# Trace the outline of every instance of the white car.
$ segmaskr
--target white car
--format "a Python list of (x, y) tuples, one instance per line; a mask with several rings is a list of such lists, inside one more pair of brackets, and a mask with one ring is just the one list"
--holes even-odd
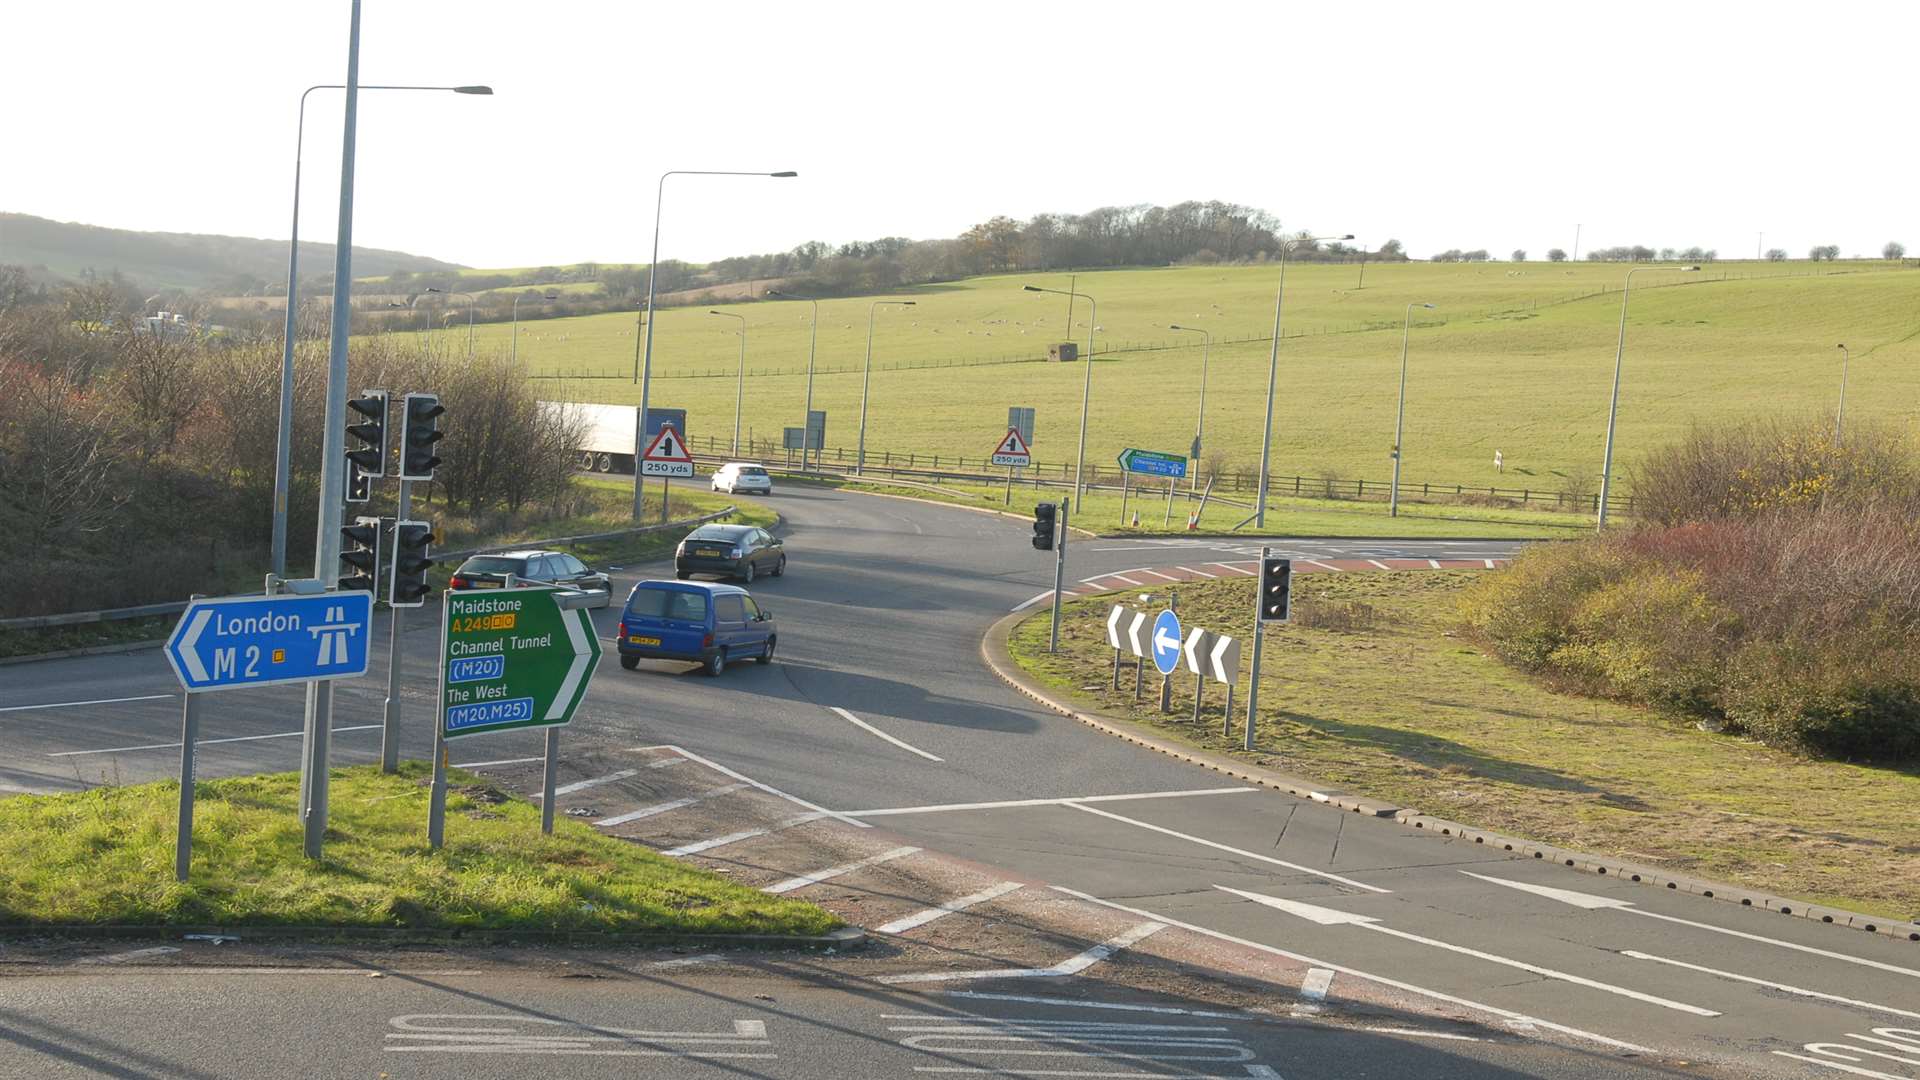
[(771, 477), (761, 465), (749, 463), (727, 463), (714, 473), (711, 484), (712, 490), (731, 494), (743, 492), (765, 494), (772, 494)]

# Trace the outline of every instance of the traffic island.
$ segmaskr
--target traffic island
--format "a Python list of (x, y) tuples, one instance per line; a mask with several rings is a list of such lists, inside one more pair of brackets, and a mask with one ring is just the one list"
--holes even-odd
[(768, 895), (563, 818), (543, 836), (539, 807), (456, 769), (447, 799), (446, 847), (431, 852), (427, 839), (428, 765), (408, 761), (393, 775), (371, 766), (334, 769), (325, 858), (307, 860), (297, 813), (298, 774), (286, 773), (208, 781), (197, 785), (192, 873), (184, 884), (173, 880), (178, 783), (165, 782), (0, 800), (0, 933), (253, 930), (288, 936), (392, 941), (461, 939), (574, 942), (764, 941), (770, 944), (848, 944), (839, 919), (813, 904)]
[[(1170, 713), (1160, 713), (1159, 676), (1150, 662), (1137, 701), (1131, 655), (1124, 655), (1117, 690), (1105, 619), (1116, 600), (1143, 607), (1129, 593), (1069, 601), (1063, 610), (1059, 653), (1047, 653), (1050, 613), (1045, 607), (1002, 630), (1015, 683), (1090, 720), (1234, 769), (1312, 777), (1313, 788), (1354, 802), (1420, 808), (1394, 814), (1414, 827), (1512, 845), (1516, 853), (1625, 877), (1649, 866), (1684, 890), (1694, 878), (1735, 882), (1757, 907), (1781, 896), (1780, 908), (1822, 919), (1823, 903), (1867, 915), (1833, 920), (1907, 937), (1920, 904), (1920, 868), (1911, 857), (1911, 807), (1920, 796), (1920, 773), (1801, 758), (1742, 739), (1712, 734), (1643, 708), (1559, 693), (1505, 668), (1458, 633), (1457, 599), (1474, 572), (1425, 571), (1296, 575), (1294, 621), (1268, 625), (1254, 748), (1243, 750), (1247, 671), (1241, 670), (1230, 735), (1224, 733), (1224, 687), (1207, 681), (1199, 721), (1194, 720), (1194, 675), (1176, 670)], [(1178, 584), (1180, 622), (1239, 637), (1250, 637), (1255, 582), (1243, 577)]]

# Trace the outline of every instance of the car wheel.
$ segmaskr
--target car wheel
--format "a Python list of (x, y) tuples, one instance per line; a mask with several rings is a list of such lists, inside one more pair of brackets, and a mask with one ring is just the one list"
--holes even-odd
[(690, 571), (678, 570), (676, 572), (676, 578), (680, 580), (687, 580), (690, 576)]
[(612, 471), (612, 459), (610, 455), (602, 453), (597, 457), (597, 468), (600, 473), (608, 473)]
[(640, 657), (629, 655), (621, 655), (619, 658), (622, 668), (628, 670), (633, 670), (637, 669)]
[(776, 563), (771, 575), (774, 577), (783, 577), (786, 565), (786, 557), (782, 554)]
[(723, 673), (726, 663), (725, 649), (721, 649), (708, 657), (705, 661), (702, 670), (708, 677), (717, 677)]
[(770, 636), (765, 642), (761, 653), (756, 659), (757, 664), (767, 665), (772, 663), (775, 650), (775, 638)]
[(755, 575), (755, 565), (750, 558), (743, 561), (743, 568), (740, 576), (745, 584), (750, 584), (754, 581)]

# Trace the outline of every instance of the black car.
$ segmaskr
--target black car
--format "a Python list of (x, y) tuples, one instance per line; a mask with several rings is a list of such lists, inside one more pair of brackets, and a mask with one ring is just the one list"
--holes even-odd
[(480, 555), (469, 558), (455, 571), (449, 582), (449, 588), (456, 590), (502, 588), (509, 573), (519, 582), (550, 584), (598, 595), (593, 607), (610, 607), (612, 587), (609, 575), (592, 569), (570, 554), (546, 550), (527, 550)]
[(741, 578), (749, 582), (762, 575), (781, 576), (785, 572), (786, 556), (780, 540), (762, 529), (750, 526), (727, 524), (709, 524), (697, 528), (682, 541), (674, 553), (677, 578), (685, 579), (694, 573), (708, 573)]

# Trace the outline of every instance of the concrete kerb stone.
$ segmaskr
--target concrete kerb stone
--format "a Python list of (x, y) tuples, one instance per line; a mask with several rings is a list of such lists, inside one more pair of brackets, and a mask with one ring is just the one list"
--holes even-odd
[(849, 926), (821, 935), (776, 935), (692, 933), (625, 933), (523, 929), (459, 929), (303, 926), (108, 926), (45, 924), (23, 924), (0, 928), (0, 940), (29, 938), (178, 940), (195, 934), (238, 941), (290, 941), (308, 943), (349, 943), (395, 945), (546, 945), (580, 947), (616, 945), (729, 947), (755, 950), (788, 949), (844, 951), (864, 946), (870, 939), (865, 929)]
[(1899, 940), (1920, 942), (1920, 922), (1886, 919), (1848, 910), (1797, 901), (1750, 888), (1683, 875), (1637, 863), (1567, 849), (1481, 829), (1359, 796), (1327, 791), (1308, 780), (1216, 754), (1174, 744), (1142, 732), (1130, 721), (1084, 713), (1051, 697), (1046, 690), (1026, 677), (1012, 657), (1008, 644), (1013, 628), (1034, 613), (1022, 610), (1002, 617), (989, 628), (982, 641), (982, 657), (990, 669), (1005, 683), (1046, 708), (1118, 738), (1245, 781), (1365, 815), (1393, 819), (1403, 825), (1445, 839), (1495, 847), (1518, 859), (1529, 858), (1553, 863), (1567, 869), (1695, 895), (1700, 897), (1864, 931)]

